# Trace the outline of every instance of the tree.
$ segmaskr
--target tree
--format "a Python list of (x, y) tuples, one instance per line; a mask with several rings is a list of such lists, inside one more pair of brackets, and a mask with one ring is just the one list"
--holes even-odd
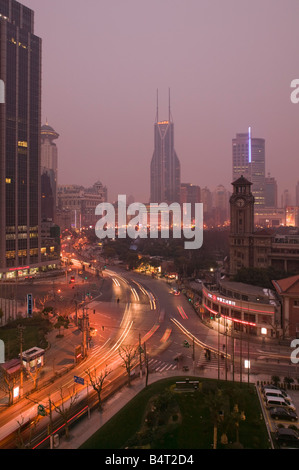
[(17, 376), (13, 376), (11, 379), (8, 374), (2, 374), (2, 379), (0, 382), (0, 389), (6, 393), (4, 394), (8, 394), (8, 406), (11, 406), (13, 403), (13, 391), (15, 387), (18, 382)]
[(61, 401), (60, 405), (54, 403), (54, 402), (50, 402), (50, 407), (52, 403), (55, 410), (62, 418), (65, 426), (65, 433), (66, 439), (69, 439), (69, 426), (68, 422), (71, 416), (74, 407), (77, 401), (78, 397), (78, 396), (74, 388), (72, 391), (68, 391), (69, 398), (67, 403), (63, 394), (63, 390), (61, 386), (60, 391), (60, 395)]
[(89, 369), (85, 371), (89, 378), (91, 384), (93, 388), (96, 392), (98, 396), (99, 405), (98, 406), (100, 412), (102, 409), (102, 393), (105, 380), (112, 371), (113, 370), (108, 370), (106, 366), (105, 369), (101, 371), (99, 375), (97, 377), (96, 368), (94, 368), (93, 372), (89, 371), (91, 370)]
[(28, 370), (28, 374), (32, 380), (33, 382), (33, 390), (36, 390), (37, 386), (38, 379), (42, 371), (42, 368), (40, 367), (35, 367), (35, 369), (31, 371), (32, 370)]
[(290, 389), (290, 386), (293, 382), (294, 384), (294, 379), (290, 377), (284, 377), (284, 384), (285, 382), (287, 384), (287, 388)]
[(234, 407), (233, 412), (231, 413), (233, 421), (235, 426), (236, 434), (236, 442), (238, 446), (240, 444), (239, 435), (239, 427), (240, 421), (244, 421), (246, 418), (244, 412), (240, 412), (237, 404), (235, 404)]
[(134, 348), (133, 346), (126, 346), (119, 348), (118, 352), (123, 361), (124, 362), (123, 367), (125, 367), (128, 377), (128, 386), (132, 385), (131, 384), (131, 373), (132, 369), (136, 363), (137, 359), (136, 357), (138, 354), (138, 348)]
[(36, 300), (36, 305), (43, 313), (46, 307), (46, 304), (53, 298), (52, 294), (47, 294), (41, 297), (38, 297)]
[(38, 416), (35, 417), (29, 424), (29, 431), (28, 442), (26, 443), (22, 434), (23, 428), (28, 426), (28, 424), (24, 422), (24, 418), (23, 415), (21, 421), (17, 420), (18, 425), (19, 427), (17, 432), (16, 443), (17, 448), (21, 449), (25, 449), (29, 447), (30, 447), (36, 428), (38, 421)]
[(221, 421), (221, 412), (224, 406), (225, 402), (224, 397), (220, 388), (215, 390), (211, 390), (204, 396), (204, 400), (206, 404), (209, 409), (213, 425), (213, 449), (217, 449), (217, 443), (218, 427)]
[(276, 375), (273, 375), (271, 378), (272, 381), (275, 386), (277, 386), (280, 381), (280, 377)]
[(61, 335), (61, 328), (67, 329), (69, 324), (69, 319), (66, 317), (60, 315), (60, 317), (59, 315), (55, 324), (54, 323), (54, 328), (59, 330), (59, 332), (57, 336), (60, 337), (64, 335)]

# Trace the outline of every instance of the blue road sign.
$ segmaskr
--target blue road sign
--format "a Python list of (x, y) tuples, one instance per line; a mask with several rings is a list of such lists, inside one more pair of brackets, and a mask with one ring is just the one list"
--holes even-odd
[(80, 383), (78, 384), (84, 385), (84, 379), (80, 377), (76, 376), (74, 376), (74, 382), (76, 383)]
[(32, 294), (27, 294), (27, 312), (29, 316), (32, 316), (33, 310), (33, 298)]

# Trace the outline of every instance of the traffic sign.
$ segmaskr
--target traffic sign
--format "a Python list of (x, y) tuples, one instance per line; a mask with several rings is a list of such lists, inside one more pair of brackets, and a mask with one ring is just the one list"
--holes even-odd
[(74, 382), (79, 384), (84, 385), (84, 379), (80, 377), (76, 376), (74, 376)]
[(27, 294), (27, 314), (30, 316), (32, 316), (33, 310), (33, 298), (32, 294)]
[(46, 416), (46, 411), (44, 405), (39, 404), (38, 407), (38, 415), (42, 416)]

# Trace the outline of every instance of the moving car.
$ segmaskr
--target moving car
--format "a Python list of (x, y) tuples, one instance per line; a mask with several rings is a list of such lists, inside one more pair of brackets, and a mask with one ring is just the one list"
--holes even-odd
[(270, 415), (272, 419), (281, 420), (286, 420), (291, 421), (293, 422), (298, 420), (298, 418), (297, 414), (293, 410), (289, 410), (281, 407), (276, 407), (278, 408), (274, 408), (270, 409)]

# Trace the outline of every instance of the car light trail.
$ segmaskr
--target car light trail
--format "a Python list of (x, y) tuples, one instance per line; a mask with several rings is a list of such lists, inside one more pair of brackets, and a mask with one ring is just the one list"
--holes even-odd
[(183, 333), (197, 345), (203, 348), (204, 349), (208, 349), (218, 355), (220, 354), (226, 357), (230, 358), (230, 354), (228, 354), (213, 347), (212, 347), (201, 341), (197, 338), (190, 332), (179, 322), (174, 318), (171, 318), (171, 320)]
[(163, 336), (160, 341), (163, 343), (167, 341), (169, 338), (171, 334), (172, 330), (171, 328), (167, 328)]
[(183, 308), (184, 307), (178, 306), (177, 308), (180, 314), (183, 319), (188, 319), (188, 317), (185, 312)]

